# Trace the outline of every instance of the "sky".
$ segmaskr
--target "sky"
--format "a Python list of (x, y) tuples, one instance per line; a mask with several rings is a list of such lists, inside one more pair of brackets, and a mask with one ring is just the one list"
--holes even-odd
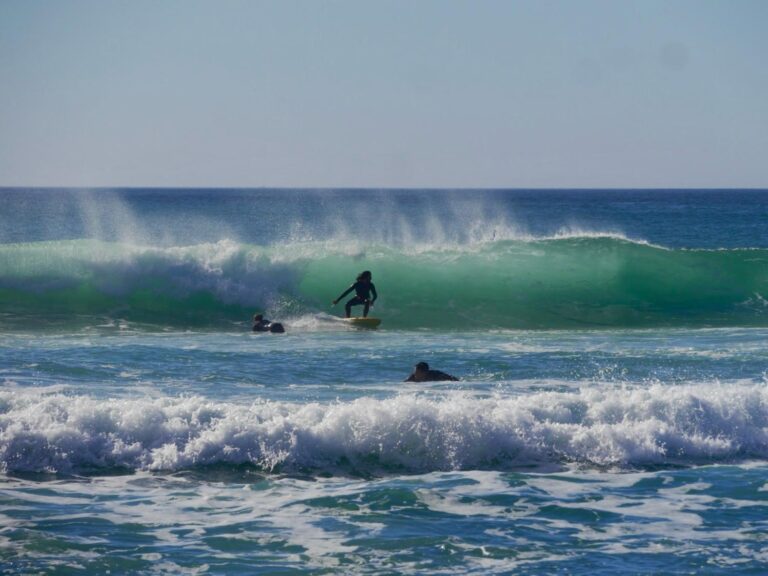
[(0, 186), (134, 187), (609, 188), (768, 188), (768, 0), (308, 0), (304, 1), (98, 0), (0, 0)]

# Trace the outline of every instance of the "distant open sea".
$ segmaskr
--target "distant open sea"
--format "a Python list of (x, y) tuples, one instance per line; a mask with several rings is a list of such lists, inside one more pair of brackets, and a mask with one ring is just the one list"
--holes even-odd
[[(0, 189), (0, 573), (5, 574), (752, 574), (768, 574), (768, 190), (406, 190)], [(364, 270), (371, 270), (379, 296), (370, 314), (383, 320), (378, 330), (356, 330), (342, 321), (343, 307), (330, 304)], [(461, 378), (458, 382), (403, 383), (418, 360)], [(252, 334), (250, 318), (256, 311), (285, 325), (286, 334)]]

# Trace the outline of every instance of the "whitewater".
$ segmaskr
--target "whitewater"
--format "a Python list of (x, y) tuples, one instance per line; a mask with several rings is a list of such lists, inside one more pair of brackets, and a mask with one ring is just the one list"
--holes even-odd
[[(768, 493), (768, 192), (699, 190), (112, 190), (0, 189), (0, 573), (232, 573), (765, 574)], [(371, 270), (380, 297), (370, 313), (384, 320), (379, 330), (357, 330), (340, 321), (344, 307), (330, 304), (364, 269)], [(418, 360), (460, 377), (458, 382), (403, 383)], [(286, 334), (253, 334), (249, 320), (256, 311), (285, 324)]]

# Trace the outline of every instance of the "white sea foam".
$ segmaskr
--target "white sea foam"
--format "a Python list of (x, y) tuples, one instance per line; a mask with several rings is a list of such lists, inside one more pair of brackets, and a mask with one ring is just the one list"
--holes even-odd
[(588, 388), (572, 392), (551, 392), (511, 398), (478, 398), (459, 393), (437, 396), (407, 394), (387, 399), (363, 398), (343, 403), (302, 405), (262, 401), (249, 406), (212, 401), (197, 397), (146, 399), (99, 399), (17, 389), (0, 393), (0, 459), (4, 470), (72, 472), (80, 469), (120, 467), (143, 470), (173, 470), (204, 465), (250, 463), (265, 469), (386, 470), (414, 472), (483, 468), (495, 468), (571, 462), (620, 467), (674, 462), (681, 463), (768, 456), (768, 386), (724, 386), (709, 384), (697, 386), (660, 386), (633, 390)]

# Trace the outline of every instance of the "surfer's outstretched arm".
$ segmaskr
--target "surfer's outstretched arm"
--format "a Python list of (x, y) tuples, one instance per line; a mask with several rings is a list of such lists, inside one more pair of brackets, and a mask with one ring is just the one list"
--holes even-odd
[(339, 300), (343, 298), (348, 294), (355, 288), (355, 284), (352, 284), (349, 288), (342, 293), (337, 299), (333, 300), (333, 305), (337, 304)]

